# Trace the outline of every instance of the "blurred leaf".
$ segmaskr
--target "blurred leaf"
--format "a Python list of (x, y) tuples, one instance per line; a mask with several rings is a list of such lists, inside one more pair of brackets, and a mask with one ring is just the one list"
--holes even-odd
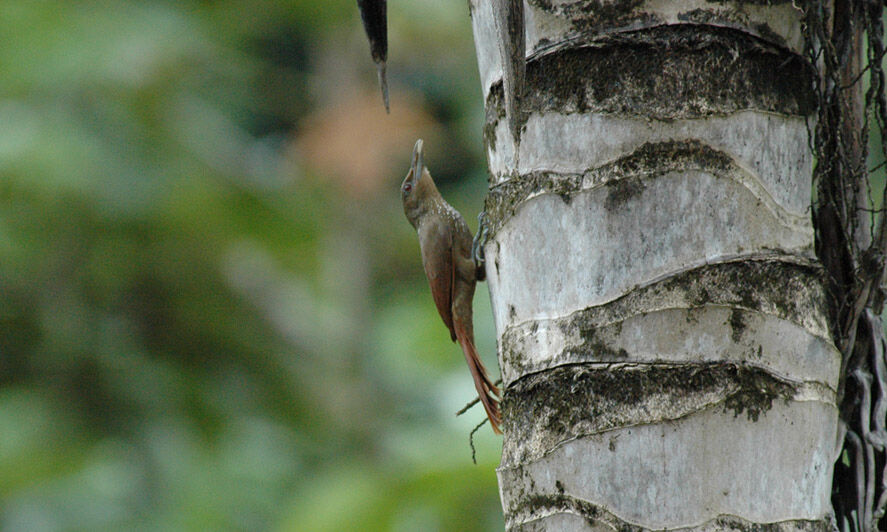
[[(474, 393), (457, 346), (449, 340), (429, 297), (413, 232), (404, 219), (397, 192), (416, 136), (428, 139), (429, 160), (447, 198), (467, 212), (470, 225), (486, 190), (480, 139), (481, 105), (465, 4), (424, 2), (391, 4), (392, 115), (384, 114), (354, 1), (167, 2), (11, 0), (0, 9), (0, 286), (0, 529), (12, 531), (113, 530), (462, 530), (466, 511), (476, 530), (502, 529), (494, 471), (500, 441), (488, 433), (477, 437), (480, 466), (472, 466), (466, 437), (478, 416), (452, 416)], [(476, 296), (477, 345), (492, 366), (495, 343), (487, 293), (481, 289)]]

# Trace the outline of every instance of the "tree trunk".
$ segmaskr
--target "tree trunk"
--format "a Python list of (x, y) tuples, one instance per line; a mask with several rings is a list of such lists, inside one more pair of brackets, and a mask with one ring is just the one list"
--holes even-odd
[(799, 13), (790, 2), (704, 2), (527, 0), (524, 4), (527, 72), (516, 85), (516, 128), (509, 127), (503, 84), (503, 47), (492, 1), (470, 0), (486, 113), (485, 137), (491, 180), (486, 206), (490, 235), (484, 249), (505, 391), (503, 456), (498, 475), (508, 530), (747, 530), (757, 524), (773, 525), (763, 530), (828, 530), (831, 525), (830, 489), (837, 434), (836, 392), (841, 358), (831, 339), (822, 270), (815, 257), (810, 216), (812, 159), (807, 125), (815, 110), (811, 68), (804, 58)]

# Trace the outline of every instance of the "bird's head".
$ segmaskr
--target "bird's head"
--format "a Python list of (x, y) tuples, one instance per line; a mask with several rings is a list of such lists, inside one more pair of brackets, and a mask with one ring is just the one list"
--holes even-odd
[(427, 210), (427, 203), (437, 191), (430, 174), (423, 162), (423, 141), (419, 138), (414, 147), (410, 168), (401, 186), (401, 192), (404, 211), (412, 226), (417, 227), (419, 219)]

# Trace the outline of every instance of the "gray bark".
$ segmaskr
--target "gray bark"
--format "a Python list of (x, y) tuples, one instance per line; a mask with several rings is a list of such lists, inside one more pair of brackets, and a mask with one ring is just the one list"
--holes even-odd
[[(815, 258), (809, 208), (812, 166), (807, 124), (814, 111), (810, 68), (802, 56), (801, 14), (789, 2), (621, 1), (530, 0), (524, 3), (526, 70), (515, 98), (506, 98), (503, 89), (503, 48), (492, 2), (470, 0), (486, 112), (485, 138), (491, 179), (486, 208), (491, 235), (484, 249), (505, 390), (503, 459), (497, 474), (508, 530), (745, 530), (761, 524), (773, 530), (829, 530), (831, 474), (837, 445), (836, 391), (841, 358), (830, 337), (821, 269)], [(505, 106), (514, 100), (518, 106), (514, 127)]]

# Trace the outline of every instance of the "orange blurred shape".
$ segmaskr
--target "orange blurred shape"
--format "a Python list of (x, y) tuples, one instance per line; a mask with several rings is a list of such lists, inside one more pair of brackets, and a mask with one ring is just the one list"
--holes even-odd
[(340, 185), (344, 192), (354, 199), (369, 199), (384, 191), (397, 190), (407, 172), (411, 150), (416, 139), (422, 136), (432, 147), (440, 136), (440, 127), (426, 110), (417, 95), (403, 91), (391, 91), (391, 113), (387, 115), (378, 88), (345, 95), (311, 115), (303, 123), (294, 146), (303, 161), (316, 172)]

